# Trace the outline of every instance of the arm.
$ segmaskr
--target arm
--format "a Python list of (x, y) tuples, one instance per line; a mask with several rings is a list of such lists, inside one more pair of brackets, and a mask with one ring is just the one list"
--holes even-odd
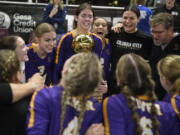
[(44, 80), (38, 73), (36, 74), (35, 74), (31, 77), (27, 83), (23, 84), (10, 84), (12, 92), (12, 102), (14, 103), (19, 100), (28, 95), (32, 93), (36, 90), (37, 90), (41, 89), (44, 85)]
[(87, 135), (104, 135), (104, 126), (101, 124), (92, 124), (88, 129), (86, 133), (84, 134)]
[(49, 5), (49, 6), (46, 7), (44, 11), (43, 17), (43, 21), (46, 22), (52, 23), (56, 22), (63, 23), (65, 20), (66, 13), (66, 9), (60, 10), (59, 10), (56, 8)]

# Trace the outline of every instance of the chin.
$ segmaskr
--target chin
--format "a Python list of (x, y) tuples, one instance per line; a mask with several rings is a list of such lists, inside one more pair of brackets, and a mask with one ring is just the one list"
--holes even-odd
[(154, 42), (154, 45), (159, 46), (162, 44), (160, 43)]

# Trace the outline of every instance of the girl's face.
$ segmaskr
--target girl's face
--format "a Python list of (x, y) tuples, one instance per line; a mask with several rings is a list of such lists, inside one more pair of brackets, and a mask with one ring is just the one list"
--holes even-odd
[(122, 24), (123, 22), (123, 27), (125, 31), (125, 32), (129, 33), (133, 33), (136, 32), (137, 26), (138, 21), (139, 23), (139, 19), (135, 13), (131, 11), (125, 11), (123, 14), (123, 18), (122, 16), (123, 19)]
[(175, 0), (166, 0), (166, 7), (169, 9), (173, 8), (175, 3)]
[(103, 38), (105, 37), (105, 36), (108, 32), (108, 28), (106, 20), (102, 19), (103, 18), (99, 18), (95, 20), (93, 24), (92, 32), (93, 32)]
[(85, 31), (89, 31), (89, 30), (91, 27), (93, 20), (93, 14), (92, 10), (88, 9), (83, 9), (85, 10), (82, 10), (78, 16), (75, 16), (75, 19), (77, 23), (77, 28), (79, 28)]
[(46, 32), (48, 33), (44, 33), (41, 37), (37, 38), (39, 45), (40, 50), (44, 53), (47, 54), (52, 52), (54, 47), (55, 47), (56, 43), (56, 33), (54, 32)]
[(20, 37), (18, 37), (16, 41), (16, 46), (17, 44), (15, 51), (18, 57), (19, 61), (28, 61), (29, 60), (28, 57), (27, 52), (28, 48), (29, 47), (25, 46), (25, 44), (24, 40)]

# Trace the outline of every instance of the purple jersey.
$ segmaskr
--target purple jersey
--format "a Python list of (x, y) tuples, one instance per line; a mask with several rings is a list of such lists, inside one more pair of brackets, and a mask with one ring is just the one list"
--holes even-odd
[[(58, 83), (60, 78), (62, 69), (64, 65), (65, 61), (73, 55), (76, 53), (73, 50), (72, 46), (72, 42), (74, 38), (74, 34), (73, 32), (69, 32), (63, 36), (59, 41), (56, 51), (55, 63), (55, 67), (53, 77), (53, 83), (56, 84)], [(93, 38), (94, 42), (94, 45), (93, 52), (99, 56), (100, 58), (102, 51), (102, 40), (96, 35), (92, 33), (87, 33)]]
[(109, 80), (110, 66), (111, 51), (111, 45), (109, 41), (109, 39), (105, 38), (105, 44), (101, 54), (101, 61), (103, 65), (103, 69), (104, 71), (103, 76), (104, 80)]
[[(50, 53), (44, 58), (43, 59), (39, 57), (36, 51), (37, 47), (36, 49), (37, 46), (33, 44), (31, 45), (28, 44), (29, 49), (28, 52), (29, 61), (25, 62), (25, 72), (26, 80), (28, 80), (32, 75), (36, 73), (40, 73), (40, 75), (42, 75), (45, 79), (48, 73), (49, 74), (52, 62), (54, 52)], [(50, 75), (49, 78), (51, 78)]]
[[(28, 116), (28, 120), (27, 135), (59, 135), (60, 127), (61, 106), (61, 99), (63, 88), (64, 87), (59, 86), (55, 86), (51, 88), (45, 88), (35, 93), (34, 94), (31, 101)], [(96, 123), (101, 123), (102, 121), (102, 106), (92, 98), (87, 101), (87, 110), (85, 113), (82, 124), (81, 126), (79, 135), (84, 135), (86, 131), (90, 126), (91, 124)], [(72, 131), (76, 129), (77, 125), (77, 121), (79, 113), (75, 108), (71, 106), (74, 102), (73, 103), (69, 102), (66, 109), (64, 122), (63, 129), (63, 135), (71, 135)]]
[[(103, 107), (105, 123), (105, 135), (131, 135), (135, 134), (136, 126), (134, 121), (132, 118), (132, 113), (128, 106), (127, 101), (124, 95), (122, 94), (117, 94), (119, 95), (109, 97), (104, 100)], [(161, 135), (179, 135), (180, 133), (179, 122), (170, 104), (165, 102), (156, 102), (155, 104), (157, 112), (157, 119), (160, 123), (160, 126), (158, 130), (160, 134)], [(152, 119), (152, 116), (150, 112), (149, 114), (151, 103), (151, 102), (145, 100), (141, 100), (136, 98), (132, 98), (133, 101), (137, 103), (137, 107), (138, 109), (136, 110), (140, 117), (139, 119), (139, 123), (142, 128), (142, 134), (154, 135), (153, 134), (154, 130), (151, 128), (152, 124), (151, 117)]]

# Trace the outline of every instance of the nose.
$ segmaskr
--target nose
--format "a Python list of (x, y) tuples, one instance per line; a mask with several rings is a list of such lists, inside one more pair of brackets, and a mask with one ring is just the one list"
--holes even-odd
[(101, 25), (98, 27), (103, 28), (103, 24), (99, 24)]

